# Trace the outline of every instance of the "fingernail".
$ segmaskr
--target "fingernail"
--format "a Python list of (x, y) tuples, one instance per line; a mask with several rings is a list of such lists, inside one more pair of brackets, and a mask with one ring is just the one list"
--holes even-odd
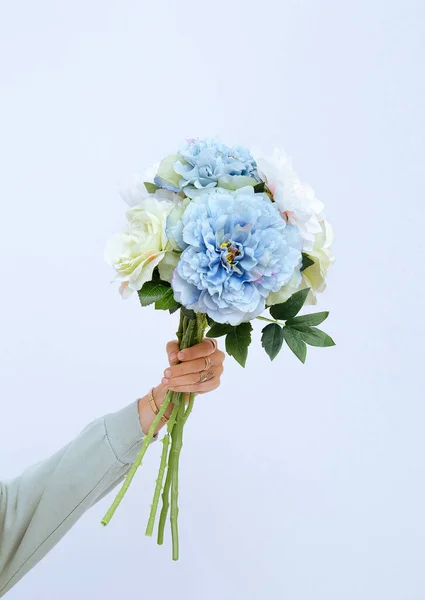
[(172, 374), (171, 370), (169, 369), (165, 370), (165, 373), (164, 373), (166, 377), (170, 377)]
[(179, 360), (183, 360), (184, 358), (184, 354), (183, 352), (179, 352), (177, 356), (177, 357)]
[(170, 361), (174, 362), (175, 361), (177, 360), (177, 353), (174, 352), (170, 354)]
[(165, 385), (169, 384), (168, 383), (168, 379), (167, 378), (163, 378), (162, 380), (162, 384)]

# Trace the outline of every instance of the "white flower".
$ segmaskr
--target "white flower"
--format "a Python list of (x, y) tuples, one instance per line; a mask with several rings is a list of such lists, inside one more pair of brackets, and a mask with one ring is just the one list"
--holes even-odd
[(171, 253), (166, 234), (166, 218), (176, 204), (168, 199), (158, 198), (155, 194), (143, 200), (127, 212), (128, 225), (125, 230), (111, 239), (105, 251), (105, 258), (116, 271), (116, 280), (121, 281), (120, 291), (123, 297), (127, 297), (134, 291), (140, 290), (144, 283), (151, 280), (155, 267), (159, 265), (160, 275), (171, 279), (172, 271), (173, 257), (167, 257), (164, 266), (164, 273), (161, 274), (161, 262), (165, 256)]
[(271, 305), (281, 303), (287, 300), (291, 295), (300, 290), (309, 287), (310, 291), (305, 304), (317, 304), (317, 298), (316, 294), (324, 291), (326, 287), (326, 277), (329, 266), (334, 262), (334, 256), (330, 247), (333, 240), (333, 233), (331, 225), (326, 221), (320, 222), (320, 232), (316, 234), (313, 247), (307, 254), (315, 262), (300, 273), (295, 273), (290, 281), (277, 292), (270, 294), (267, 299), (267, 305)]
[(120, 193), (125, 202), (131, 207), (138, 204), (145, 198), (149, 196), (149, 194), (144, 184), (145, 182), (152, 183), (152, 185), (160, 163), (157, 163), (146, 169), (143, 174), (136, 175), (134, 174), (121, 186)]
[(314, 244), (316, 235), (322, 231), (320, 223), (324, 218), (323, 211), (325, 206), (316, 197), (313, 189), (307, 185), (302, 184), (298, 176), (292, 167), (291, 161), (284, 153), (275, 148), (273, 154), (268, 157), (257, 159), (258, 175), (267, 184), (282, 215), (286, 221), (298, 227), (304, 242), (303, 250), (307, 252), (311, 250)]
[(310, 303), (314, 304), (317, 302), (316, 293), (322, 293), (326, 288), (326, 277), (329, 266), (333, 263), (335, 259), (331, 249), (331, 245), (333, 240), (333, 231), (331, 225), (326, 221), (321, 221), (321, 231), (316, 236), (312, 250), (308, 252), (308, 256), (314, 261), (314, 264), (306, 268), (302, 273), (304, 283), (304, 287), (310, 287), (311, 291), (307, 300), (310, 299)]

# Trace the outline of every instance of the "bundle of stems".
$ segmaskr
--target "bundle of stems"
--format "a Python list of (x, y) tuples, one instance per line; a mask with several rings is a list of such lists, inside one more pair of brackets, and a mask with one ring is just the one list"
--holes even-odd
[[(186, 407), (186, 398), (187, 394), (169, 391), (148, 431), (140, 450), (112, 504), (102, 520), (103, 526), (108, 524), (128, 489), (137, 470), (141, 466), (145, 453), (151, 442), (160, 421), (170, 403), (174, 405), (171, 416), (167, 425), (167, 431), (162, 440), (163, 445), (152, 505), (146, 531), (146, 536), (152, 536), (162, 490), (162, 508), (160, 514), (157, 539), (158, 544), (163, 545), (166, 520), (169, 511), (172, 537), (172, 560), (178, 560), (179, 553), (178, 519), (179, 469), (180, 455), (183, 443), (183, 429), (193, 408), (195, 397), (194, 393), (189, 393), (189, 401)], [(180, 320), (177, 334), (180, 349), (184, 349), (200, 343), (203, 339), (207, 324), (206, 315), (180, 308)]]

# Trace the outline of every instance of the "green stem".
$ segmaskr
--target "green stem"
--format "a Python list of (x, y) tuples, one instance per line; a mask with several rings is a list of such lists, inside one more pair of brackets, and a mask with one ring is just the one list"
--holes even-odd
[[(173, 456), (170, 449), (167, 474), (162, 494), (162, 505), (159, 522), (157, 540), (158, 545), (163, 545), (165, 527), (169, 506), (170, 489), (171, 485), (172, 465)], [(172, 432), (173, 433), (177, 418), (180, 404), (175, 404), (172, 415), (168, 424), (168, 434), (170, 434), (173, 440)], [(174, 393), (172, 398), (174, 402)]]
[(194, 393), (190, 393), (190, 396), (189, 403), (184, 415), (184, 424), (185, 424), (192, 411), (195, 398), (195, 394)]
[(265, 317), (257, 316), (256, 319), (272, 323), (276, 323), (281, 324), (283, 323), (278, 322), (280, 321), (270, 319)]
[(103, 518), (101, 522), (105, 527), (109, 523), (124, 496), (125, 495), (138, 468), (142, 463), (143, 458), (149, 445), (153, 438), (156, 429), (170, 402), (172, 394), (167, 392), (165, 399), (149, 429), (148, 433), (144, 439), (140, 450), (136, 458), (127, 474), (122, 486), (115, 498), (112, 504)]
[[(180, 453), (182, 445), (183, 433), (183, 429), (187, 419), (192, 410), (194, 401), (194, 394), (191, 394), (189, 404), (185, 411), (185, 393), (177, 394), (173, 394), (172, 401), (177, 405), (176, 420), (171, 436), (172, 440), (169, 455), (168, 468), (162, 495), (162, 507), (160, 515), (157, 541), (159, 545), (163, 544), (165, 524), (170, 506), (170, 491), (171, 493), (171, 508), (170, 515), (173, 543), (173, 559), (178, 560), (178, 472)], [(197, 314), (195, 319), (187, 318), (181, 310), (180, 318), (180, 322), (178, 334), (180, 349), (184, 349), (192, 346), (202, 341), (207, 324), (205, 315)]]
[(152, 536), (160, 497), (166, 468), (167, 466), (167, 457), (169, 461), (169, 453), (168, 453), (171, 435), (175, 423), (178, 410), (178, 406), (175, 404), (171, 416), (167, 425), (167, 433), (162, 440), (163, 445), (158, 476), (157, 480), (149, 518), (146, 530), (145, 535)]
[(164, 477), (165, 471), (168, 455), (168, 450), (170, 442), (170, 435), (167, 433), (162, 440), (163, 447), (161, 457), (160, 464), (153, 500), (151, 507), (150, 514), (145, 534), (147, 536), (152, 536), (156, 515)]
[(184, 411), (184, 404), (182, 404), (177, 415), (177, 420), (173, 435), (173, 442), (170, 452), (173, 456), (171, 472), (171, 498), (170, 519), (172, 538), (172, 559), (176, 561), (179, 557), (178, 517), (179, 510), (178, 506), (179, 478), (179, 464), (180, 454), (183, 443)]

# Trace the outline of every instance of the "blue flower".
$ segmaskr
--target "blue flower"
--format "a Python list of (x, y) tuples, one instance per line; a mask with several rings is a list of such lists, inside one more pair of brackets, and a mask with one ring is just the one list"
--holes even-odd
[(209, 315), (214, 321), (234, 325), (254, 318), (263, 312), (267, 296), (273, 291), (277, 291), (290, 280), (295, 271), (300, 270), (302, 242), (297, 228), (286, 224), (267, 195), (254, 193), (253, 188), (247, 187), (234, 192), (218, 188), (200, 194), (190, 201), (178, 224), (169, 224), (173, 237), (183, 251), (173, 275), (172, 283), (175, 299), (188, 308)]
[(235, 189), (248, 185), (254, 185), (259, 181), (255, 161), (249, 150), (239, 145), (230, 148), (215, 139), (209, 138), (204, 140), (197, 139), (189, 140), (181, 146), (178, 154), (167, 157), (161, 164), (155, 180), (156, 185), (178, 192), (183, 189), (189, 196), (191, 188), (201, 189), (218, 186)]

